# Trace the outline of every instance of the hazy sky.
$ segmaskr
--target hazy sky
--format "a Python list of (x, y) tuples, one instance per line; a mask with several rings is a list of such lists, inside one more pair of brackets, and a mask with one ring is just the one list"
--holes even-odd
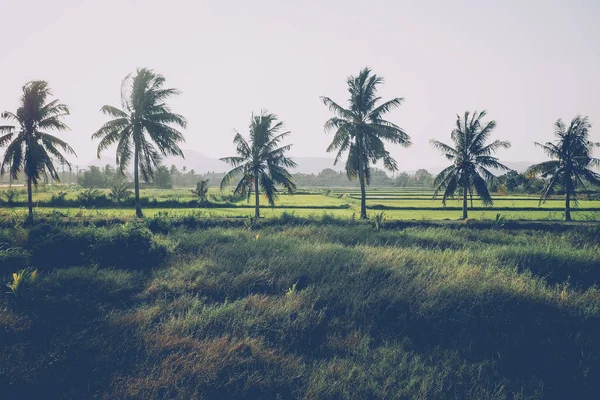
[(323, 124), (330, 114), (318, 97), (324, 94), (345, 105), (347, 97), (345, 79), (367, 65), (386, 80), (379, 93), (386, 99), (397, 96), (406, 98), (405, 103), (388, 117), (409, 132), (414, 142), (412, 148), (389, 147), (403, 170), (442, 165), (446, 162), (428, 143), (430, 137), (447, 141), (458, 112), (487, 109), (490, 117), (499, 123), (494, 137), (511, 140), (513, 147), (498, 154), (501, 159), (515, 161), (536, 161), (545, 158), (532, 142), (550, 140), (556, 118), (570, 119), (578, 113), (588, 115), (593, 123), (592, 138), (600, 142), (600, 0), (357, 1), (351, 0), (158, 1), (154, 0), (0, 0), (0, 110), (16, 110), (23, 83), (35, 79), (48, 80), (57, 97), (72, 108), (67, 122), (73, 130), (60, 135), (75, 147), (79, 157), (75, 164), (84, 165), (94, 158), (96, 145), (89, 136), (107, 120), (98, 110), (105, 104), (119, 105), (120, 80), (138, 67), (149, 67), (166, 76), (168, 85), (184, 92), (171, 102), (172, 108), (189, 119), (184, 147), (214, 157), (233, 155), (233, 128), (245, 133), (251, 113), (264, 108), (277, 114), (292, 132), (293, 156), (327, 156), (325, 150), (332, 137), (323, 133)]

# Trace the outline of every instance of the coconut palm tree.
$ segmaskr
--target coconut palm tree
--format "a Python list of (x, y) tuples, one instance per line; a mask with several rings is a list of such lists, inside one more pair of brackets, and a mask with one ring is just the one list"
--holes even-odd
[(366, 186), (370, 184), (371, 170), (370, 165), (382, 160), (385, 168), (391, 171), (397, 171), (397, 164), (385, 147), (384, 141), (408, 147), (411, 143), (409, 135), (400, 127), (384, 119), (384, 115), (393, 109), (401, 105), (404, 99), (398, 97), (380, 104), (381, 97), (377, 97), (377, 87), (384, 82), (383, 78), (371, 73), (370, 68), (364, 68), (356, 77), (352, 76), (347, 78), (348, 90), (350, 95), (347, 110), (328, 97), (321, 97), (322, 101), (335, 115), (325, 123), (324, 128), (326, 132), (335, 131), (334, 137), (327, 150), (329, 152), (338, 151), (334, 163), (338, 163), (346, 151), (348, 151), (345, 168), (348, 178), (352, 180), (358, 176), (361, 192), (361, 219), (367, 219), (366, 206)]
[(237, 156), (220, 158), (234, 168), (225, 175), (220, 185), (222, 189), (226, 186), (235, 178), (240, 177), (233, 194), (247, 196), (249, 200), (253, 190), (255, 195), (255, 217), (260, 218), (259, 193), (259, 186), (269, 203), (273, 207), (278, 191), (276, 185), (279, 184), (283, 186), (290, 192), (294, 191), (296, 187), (292, 180), (292, 177), (286, 168), (296, 167), (296, 163), (285, 155), (292, 145), (278, 146), (282, 140), (289, 135), (289, 131), (281, 132), (284, 126), (282, 121), (277, 121), (277, 116), (266, 111), (262, 111), (260, 115), (252, 115), (249, 130), (249, 142), (237, 131), (233, 141), (236, 146)]
[(139, 179), (140, 171), (144, 180), (148, 181), (153, 177), (155, 168), (159, 165), (162, 156), (172, 155), (184, 157), (183, 153), (177, 144), (184, 141), (182, 133), (175, 129), (173, 125), (183, 128), (188, 124), (183, 116), (172, 112), (165, 102), (169, 98), (180, 93), (177, 89), (164, 89), (165, 78), (149, 69), (143, 68), (137, 70), (135, 77), (131, 74), (126, 77), (122, 83), (121, 92), (122, 109), (107, 105), (102, 107), (101, 111), (105, 114), (115, 118), (105, 124), (96, 132), (92, 135), (92, 139), (100, 139), (97, 153), (99, 159), (102, 151), (116, 143), (116, 158), (120, 173), (123, 175), (133, 156), (134, 172), (134, 188), (136, 208), (136, 216), (143, 217), (139, 192)]
[(600, 143), (593, 143), (588, 139), (591, 126), (587, 117), (576, 116), (568, 126), (559, 118), (555, 124), (555, 135), (557, 139), (554, 143), (550, 142), (543, 144), (535, 142), (552, 160), (543, 162), (530, 167), (526, 172), (534, 176), (540, 175), (547, 181), (541, 193), (540, 204), (560, 185), (565, 192), (565, 221), (571, 221), (571, 200), (577, 201), (577, 188), (581, 187), (586, 193), (587, 191), (584, 181), (598, 185), (600, 184), (600, 175), (591, 168), (600, 166), (600, 159), (593, 157), (593, 148), (600, 145)]
[(470, 112), (466, 111), (463, 119), (457, 115), (456, 127), (451, 134), (455, 147), (443, 143), (435, 140), (430, 141), (433, 147), (443, 152), (446, 158), (452, 162), (450, 166), (441, 171), (434, 180), (435, 189), (434, 196), (435, 199), (440, 191), (444, 192), (442, 199), (443, 204), (446, 205), (446, 200), (454, 196), (455, 192), (461, 190), (463, 202), (463, 219), (468, 219), (467, 202), (468, 194), (474, 191), (485, 205), (493, 206), (493, 200), (489, 192), (487, 184), (496, 180), (496, 176), (489, 170), (510, 170), (505, 165), (501, 164), (497, 158), (491, 155), (501, 148), (510, 148), (510, 142), (497, 140), (488, 144), (487, 142), (496, 125), (495, 121), (485, 122), (481, 121), (486, 115), (486, 111), (474, 112), (470, 119)]
[(33, 221), (32, 186), (37, 186), (41, 178), (47, 180), (48, 176), (56, 181), (60, 181), (58, 172), (54, 164), (55, 160), (71, 168), (65, 154), (75, 155), (74, 151), (66, 142), (46, 132), (53, 130), (58, 131), (69, 130), (68, 126), (63, 122), (63, 118), (69, 114), (69, 109), (57, 99), (48, 102), (48, 97), (53, 95), (47, 81), (33, 81), (26, 84), (23, 88), (23, 94), (20, 101), (20, 106), (15, 113), (4, 111), (1, 116), (15, 122), (19, 127), (15, 130), (5, 126), (0, 128), (0, 147), (7, 146), (0, 168), (0, 175), (9, 172), (11, 179), (16, 179), (19, 172), (23, 170), (27, 178), (28, 204), (28, 222)]

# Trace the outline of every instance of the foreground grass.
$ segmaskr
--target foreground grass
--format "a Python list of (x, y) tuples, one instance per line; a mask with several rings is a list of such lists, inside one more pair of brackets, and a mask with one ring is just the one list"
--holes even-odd
[(28, 231), (18, 227), (0, 231), (2, 246), (28, 252), (27, 262), (40, 270), (40, 280), (18, 298), (4, 296), (0, 301), (0, 391), (9, 398), (212, 398), (329, 398), (503, 399), (594, 398), (600, 391), (600, 293), (596, 287), (600, 279), (600, 235), (595, 227), (572, 228), (561, 233), (529, 230), (473, 229), (465, 227), (414, 227), (401, 230), (376, 230), (369, 223), (294, 226), (276, 223), (259, 229), (223, 228), (192, 230), (168, 227), (155, 234), (136, 224), (109, 228), (44, 226)]

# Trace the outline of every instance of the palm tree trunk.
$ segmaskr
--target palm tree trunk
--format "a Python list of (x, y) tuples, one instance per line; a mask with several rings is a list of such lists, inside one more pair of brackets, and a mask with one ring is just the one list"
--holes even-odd
[(473, 191), (471, 190), (469, 190), (470, 202), (471, 209), (473, 209)]
[(463, 215), (462, 217), (465, 221), (468, 217), (468, 188), (466, 184), (465, 184), (463, 188)]
[(32, 190), (32, 182), (31, 177), (28, 176), (27, 179), (28, 199), (28, 209), (29, 213), (28, 218), (28, 222), (33, 222), (33, 211)]
[(139, 152), (136, 144), (134, 151), (135, 152), (134, 159), (134, 187), (135, 197), (136, 215), (139, 219), (143, 217), (139, 192)]
[(568, 190), (566, 190), (566, 195), (565, 214), (565, 219), (566, 221), (570, 221), (573, 219), (571, 219), (570, 200), (570, 191)]
[(361, 167), (361, 169), (359, 169), (359, 176), (361, 195), (361, 201), (360, 218), (364, 220), (365, 219), (367, 219), (366, 202), (366, 194), (365, 181), (364, 172)]
[(255, 180), (254, 178), (255, 188), (255, 218), (260, 218), (260, 214), (259, 197), (259, 188), (258, 177), (255, 173)]

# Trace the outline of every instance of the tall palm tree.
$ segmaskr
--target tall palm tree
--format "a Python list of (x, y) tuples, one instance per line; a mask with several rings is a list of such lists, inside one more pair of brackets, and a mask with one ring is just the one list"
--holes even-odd
[(233, 141), (236, 146), (237, 156), (220, 158), (234, 168), (225, 175), (221, 183), (221, 189), (228, 185), (234, 178), (241, 177), (234, 191), (235, 195), (244, 195), (250, 197), (253, 190), (255, 195), (255, 217), (260, 218), (259, 193), (260, 186), (270, 205), (274, 207), (274, 201), (277, 197), (277, 183), (283, 186), (290, 192), (294, 191), (296, 187), (292, 180), (292, 177), (286, 168), (296, 167), (296, 163), (285, 155), (292, 145), (278, 146), (282, 140), (289, 135), (289, 131), (281, 132), (284, 126), (282, 121), (277, 121), (277, 116), (266, 111), (262, 111), (260, 115), (252, 115), (249, 130), (249, 142), (237, 131)]
[(104, 124), (97, 132), (92, 135), (92, 139), (101, 139), (98, 146), (97, 155), (100, 159), (101, 152), (116, 143), (116, 158), (120, 173), (125, 175), (125, 170), (133, 156), (134, 170), (134, 186), (136, 209), (136, 216), (143, 217), (139, 192), (139, 178), (140, 170), (144, 180), (148, 181), (154, 176), (154, 170), (159, 164), (162, 156), (172, 155), (184, 157), (183, 153), (177, 144), (184, 141), (182, 133), (175, 129), (173, 125), (183, 128), (188, 124), (183, 116), (172, 112), (165, 102), (171, 96), (181, 94), (177, 89), (164, 89), (165, 78), (149, 69), (143, 68), (137, 70), (136, 76), (129, 74), (122, 83), (121, 92), (122, 110), (106, 104), (101, 110), (104, 114), (116, 118)]
[(49, 96), (53, 96), (47, 81), (32, 81), (23, 86), (23, 94), (20, 101), (20, 106), (15, 113), (4, 111), (1, 116), (15, 122), (19, 127), (15, 130), (5, 126), (1, 128), (0, 147), (7, 146), (0, 168), (0, 175), (6, 173), (8, 168), (11, 179), (16, 179), (19, 172), (23, 170), (27, 178), (29, 222), (33, 221), (32, 185), (37, 186), (41, 178), (47, 180), (49, 176), (56, 181), (60, 181), (59, 175), (54, 165), (54, 160), (71, 168), (64, 154), (76, 155), (74, 150), (64, 141), (46, 132), (50, 130), (61, 131), (70, 129), (61, 119), (70, 114), (68, 107), (57, 99), (47, 102)]
[(593, 143), (588, 139), (591, 126), (587, 117), (576, 116), (567, 127), (560, 118), (555, 123), (555, 135), (557, 139), (555, 143), (549, 142), (542, 144), (535, 142), (535, 145), (541, 147), (552, 160), (533, 165), (525, 172), (535, 176), (539, 175), (546, 180), (540, 199), (541, 204), (559, 184), (565, 190), (565, 221), (571, 221), (571, 198), (577, 203), (577, 188), (580, 187), (587, 192), (584, 181), (600, 185), (600, 175), (591, 168), (600, 166), (600, 159), (593, 157), (593, 148), (600, 145), (600, 143)]
[(501, 148), (510, 148), (510, 142), (497, 140), (488, 144), (486, 143), (496, 125), (496, 121), (482, 122), (482, 118), (486, 117), (486, 111), (474, 112), (469, 120), (470, 112), (466, 111), (463, 119), (457, 115), (456, 127), (451, 134), (455, 147), (443, 143), (435, 140), (430, 141), (433, 147), (443, 152), (445, 157), (453, 163), (439, 173), (434, 181), (436, 188), (434, 194), (435, 199), (440, 191), (444, 191), (442, 202), (446, 206), (446, 200), (454, 196), (457, 190), (462, 190), (463, 208), (463, 219), (468, 219), (467, 202), (468, 194), (474, 191), (485, 205), (493, 205), (493, 200), (489, 192), (487, 184), (496, 180), (496, 176), (489, 170), (510, 170), (505, 165), (501, 164), (497, 158), (491, 155)]
[(338, 163), (342, 157), (343, 153), (348, 152), (345, 168), (348, 178), (353, 179), (358, 177), (361, 191), (361, 219), (367, 219), (366, 204), (366, 186), (370, 184), (371, 170), (370, 165), (382, 160), (385, 168), (391, 171), (397, 171), (397, 163), (385, 148), (384, 140), (407, 147), (411, 144), (409, 135), (400, 127), (384, 119), (384, 114), (401, 105), (403, 98), (395, 98), (380, 104), (381, 97), (377, 97), (377, 87), (384, 82), (383, 78), (371, 73), (370, 68), (364, 68), (356, 77), (350, 76), (347, 80), (349, 94), (348, 109), (342, 107), (328, 97), (320, 97), (325, 105), (336, 115), (327, 121), (324, 126), (325, 132), (336, 131), (333, 140), (327, 149), (328, 152), (338, 151), (333, 165)]

